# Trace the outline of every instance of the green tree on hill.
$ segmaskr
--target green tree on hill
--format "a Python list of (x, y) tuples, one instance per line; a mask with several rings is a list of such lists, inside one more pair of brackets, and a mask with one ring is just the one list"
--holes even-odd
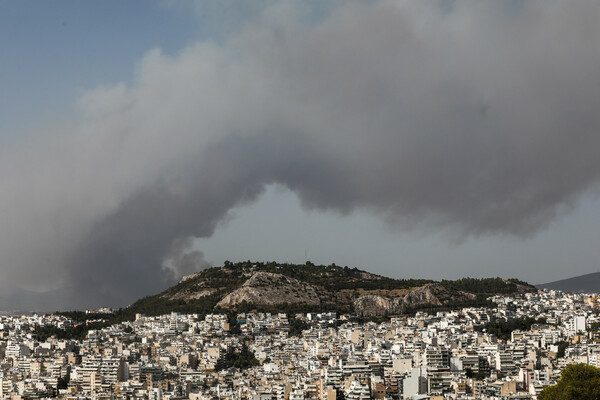
[(600, 369), (587, 364), (573, 364), (566, 367), (561, 374), (561, 378), (556, 385), (547, 387), (542, 391), (538, 397), (539, 400), (595, 400), (600, 399)]
[(292, 336), (301, 336), (303, 331), (307, 329), (308, 329), (308, 324), (304, 321), (300, 319), (294, 319), (294, 321), (290, 324), (289, 329), (289, 335)]
[(243, 344), (240, 352), (237, 352), (231, 349), (219, 358), (215, 366), (215, 370), (219, 371), (233, 367), (243, 370), (249, 368), (259, 365), (260, 363), (256, 358), (253, 352), (249, 350), (246, 344)]
[(67, 389), (70, 379), (70, 372), (66, 372), (68, 373), (63, 377), (59, 377), (57, 381), (57, 389)]

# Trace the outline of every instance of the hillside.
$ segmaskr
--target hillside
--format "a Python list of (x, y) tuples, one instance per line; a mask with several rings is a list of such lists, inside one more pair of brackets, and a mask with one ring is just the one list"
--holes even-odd
[(243, 262), (234, 264), (227, 261), (223, 267), (210, 268), (203, 271), (183, 278), (180, 283), (159, 294), (141, 299), (120, 312), (130, 315), (134, 313), (157, 314), (173, 311), (206, 313), (218, 310), (226, 312), (231, 311), (305, 312), (336, 311), (342, 313), (352, 313), (362, 316), (372, 316), (407, 313), (419, 310), (439, 310), (467, 306), (486, 305), (486, 298), (495, 294), (507, 294), (535, 290), (534, 286), (515, 280), (504, 280), (499, 278), (477, 279), (466, 278), (456, 281), (437, 281), (418, 279), (394, 279), (351, 268), (333, 265), (319, 266), (308, 263), (303, 265)]
[(579, 293), (600, 293), (600, 272), (596, 272), (588, 274), (543, 284), (536, 285), (539, 289), (559, 290), (564, 292)]
[(231, 319), (237, 312), (282, 312), (290, 314), (311, 312), (330, 311), (353, 314), (359, 317), (372, 317), (413, 313), (417, 311), (431, 312), (473, 306), (489, 305), (487, 298), (494, 294), (508, 295), (538, 290), (533, 285), (513, 279), (490, 278), (480, 279), (466, 278), (454, 281), (445, 280), (439, 281), (416, 279), (393, 279), (357, 269), (333, 265), (319, 266), (309, 263), (301, 265), (270, 263), (254, 263), (249, 261), (235, 264), (227, 262), (223, 267), (210, 268), (198, 273), (184, 277), (179, 283), (158, 294), (140, 299), (131, 305), (117, 310), (110, 314), (99, 314), (76, 311), (57, 312), (77, 322), (72, 328), (41, 327), (34, 332), (39, 339), (54, 335), (61, 338), (84, 338), (87, 331), (108, 326), (127, 320), (134, 320), (137, 313), (148, 315), (160, 315), (172, 312), (206, 314), (215, 312), (228, 314)]

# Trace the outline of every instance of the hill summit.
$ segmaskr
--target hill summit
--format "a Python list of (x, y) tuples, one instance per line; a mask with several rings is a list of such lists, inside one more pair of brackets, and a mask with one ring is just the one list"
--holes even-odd
[(173, 311), (205, 313), (220, 311), (234, 311), (238, 312), (257, 311), (290, 313), (332, 311), (355, 314), (367, 317), (406, 313), (418, 310), (438, 310), (487, 304), (487, 297), (497, 294), (507, 295), (537, 290), (532, 285), (513, 279), (490, 278), (480, 279), (466, 278), (455, 281), (437, 281), (421, 279), (393, 279), (354, 268), (342, 267), (332, 264), (327, 266), (308, 263), (300, 265), (293, 264), (265, 263), (248, 261), (237, 263), (225, 262), (224, 267), (213, 267), (185, 277), (176, 285), (159, 294), (141, 299), (125, 309), (129, 313), (159, 314)]

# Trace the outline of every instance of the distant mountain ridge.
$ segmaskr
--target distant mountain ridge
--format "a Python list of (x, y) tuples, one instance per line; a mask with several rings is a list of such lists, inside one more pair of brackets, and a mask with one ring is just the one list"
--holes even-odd
[(537, 285), (535, 286), (541, 289), (558, 290), (565, 292), (578, 293), (600, 293), (600, 271), (592, 273), (570, 278)]
[(354, 268), (342, 267), (334, 265), (320, 266), (308, 263), (302, 265), (253, 262), (237, 263), (226, 262), (224, 266), (211, 268), (185, 277), (176, 285), (156, 295), (142, 298), (120, 312), (125, 313), (160, 314), (174, 311), (195, 313), (260, 311), (271, 312), (309, 312), (332, 311), (355, 314), (366, 317), (405, 313), (420, 310), (437, 310), (487, 304), (487, 297), (497, 294), (509, 295), (537, 290), (533, 285), (513, 279), (490, 278), (480, 279), (466, 278), (455, 281), (437, 281), (422, 279), (394, 279), (374, 274)]

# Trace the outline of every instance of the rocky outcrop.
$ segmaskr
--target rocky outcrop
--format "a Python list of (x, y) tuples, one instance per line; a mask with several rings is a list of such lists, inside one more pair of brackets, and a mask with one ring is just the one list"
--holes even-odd
[(199, 272), (197, 273), (195, 273), (183, 276), (180, 281), (179, 283), (182, 283), (188, 280), (196, 278), (201, 276), (201, 273)]
[(417, 289), (405, 295), (403, 299), (403, 304), (410, 306), (415, 306), (419, 305), (428, 304), (439, 306), (443, 304), (439, 297), (446, 296), (448, 291), (440, 285), (434, 284), (432, 285), (427, 285), (423, 287)]
[(242, 286), (225, 296), (217, 305), (218, 307), (229, 308), (243, 302), (259, 305), (277, 305), (286, 303), (295, 304), (320, 305), (320, 298), (316, 288), (309, 284), (280, 274), (265, 272), (255, 272)]
[(400, 314), (406, 310), (417, 308), (420, 306), (442, 306), (450, 302), (464, 301), (475, 299), (475, 294), (461, 292), (455, 293), (451, 292), (438, 283), (426, 285), (415, 289), (403, 296), (397, 297), (392, 297), (379, 295), (369, 294), (361, 296), (354, 301), (354, 307), (357, 315), (366, 317), (387, 315), (394, 314)]
[(361, 296), (354, 301), (354, 306), (356, 314), (360, 316), (364, 316), (368, 317), (373, 316), (380, 316), (394, 314), (398, 313), (400, 308), (398, 298), (395, 299), (385, 296), (369, 294)]

